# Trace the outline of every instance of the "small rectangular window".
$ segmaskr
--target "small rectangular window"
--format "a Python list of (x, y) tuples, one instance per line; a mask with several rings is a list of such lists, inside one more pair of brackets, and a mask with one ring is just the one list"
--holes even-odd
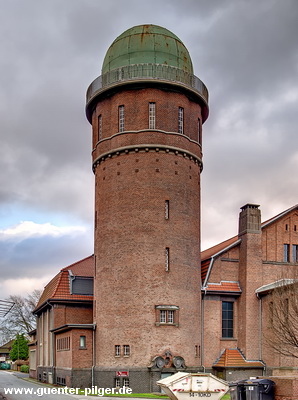
[(115, 388), (120, 388), (120, 378), (116, 377), (115, 380)]
[(298, 245), (293, 245), (292, 248), (292, 254), (293, 262), (296, 263), (298, 262)]
[(115, 345), (115, 356), (118, 357), (121, 355), (121, 346), (119, 345)]
[(179, 133), (183, 134), (184, 132), (183, 126), (184, 124), (184, 109), (181, 107), (179, 107), (178, 110), (178, 133)]
[(169, 200), (165, 200), (165, 219), (168, 220), (169, 218)]
[(165, 250), (165, 270), (168, 272), (170, 269), (170, 260), (169, 249), (168, 246)]
[(100, 114), (98, 117), (98, 140), (99, 142), (102, 138), (102, 117)]
[(199, 357), (200, 359), (200, 346), (199, 345), (195, 345), (195, 357)]
[(169, 310), (167, 311), (168, 321), (166, 322), (170, 323), (174, 323), (174, 312), (173, 310)]
[(124, 378), (123, 381), (123, 386), (125, 387), (129, 387), (129, 379), (128, 378)]
[(149, 102), (149, 129), (155, 129), (155, 103), (153, 102)]
[(160, 323), (166, 323), (166, 310), (160, 310)]
[(130, 356), (130, 346), (128, 345), (124, 345), (123, 348), (123, 355), (126, 356)]
[(160, 317), (159, 322), (162, 324), (174, 324), (175, 322), (175, 310), (160, 310)]
[(290, 245), (288, 244), (284, 244), (284, 262), (290, 262)]
[(119, 123), (119, 132), (124, 132), (124, 105), (122, 105), (118, 107)]
[(225, 338), (233, 338), (233, 302), (222, 301), (222, 337)]
[(86, 336), (80, 336), (80, 348), (86, 348)]

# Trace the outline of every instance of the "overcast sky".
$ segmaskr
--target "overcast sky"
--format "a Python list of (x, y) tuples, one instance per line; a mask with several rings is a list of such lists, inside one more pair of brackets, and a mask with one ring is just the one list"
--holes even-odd
[(125, 0), (0, 0), (0, 32), (1, 36), (0, 71), (0, 264), (1, 271), (0, 295), (2, 299), (11, 294), (25, 294), (36, 288), (41, 288), (63, 267), (93, 253), (93, 174), (91, 168), (91, 128), (85, 117), (85, 93), (88, 86), (101, 72), (101, 66), (106, 51), (114, 39), (125, 30), (135, 25), (146, 24), (158, 24), (175, 33), (184, 43), (190, 52), (196, 74), (208, 87), (210, 98), (210, 115), (203, 127), (202, 222), (202, 249), (206, 248), (237, 234), (239, 208), (248, 202), (260, 204), (263, 221), (298, 203), (297, 169), (298, 163), (298, 0), (292, 0)]

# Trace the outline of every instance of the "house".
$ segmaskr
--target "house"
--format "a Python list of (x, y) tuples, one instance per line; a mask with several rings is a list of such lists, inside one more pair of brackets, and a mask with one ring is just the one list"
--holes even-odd
[[(201, 325), (202, 347), (202, 364), (201, 368), (229, 381), (253, 376), (272, 375), (294, 375), (298, 370), (298, 360), (292, 356), (283, 354), (283, 347), (274, 346), (268, 339), (275, 333), (270, 331), (273, 316), (272, 312), (273, 304), (278, 304), (280, 297), (280, 288), (293, 287), (297, 280), (298, 216), (298, 205), (290, 208), (261, 224), (260, 206), (248, 204), (240, 210), (238, 235), (202, 252), (202, 286), (197, 288), (202, 296), (202, 321)], [(93, 349), (96, 329), (101, 329), (93, 324), (92, 311), (95, 302), (92, 293), (92, 286), (94, 271), (94, 256), (90, 256), (61, 270), (46, 287), (35, 310), (37, 317), (37, 330), (36, 341), (29, 345), (35, 347), (37, 370), (36, 376), (39, 380), (75, 386), (92, 386)], [(174, 372), (164, 364), (162, 371), (169, 374)], [(34, 378), (34, 369), (30, 362), (30, 375)], [(283, 291), (288, 300), (288, 292)]]
[(90, 256), (62, 269), (46, 286), (34, 311), (37, 318), (37, 328), (30, 346), (30, 376), (35, 377), (41, 381), (71, 386), (73, 384), (72, 380), (76, 380), (76, 387), (91, 385), (90, 376), (86, 378), (84, 374), (85, 369), (90, 371), (92, 363), (94, 328), (93, 321), (93, 288), (94, 266), (94, 257)]
[(14, 339), (6, 343), (1, 346), (0, 347), (0, 363), (3, 362), (8, 362), (6, 361), (10, 360), (10, 356), (9, 356), (12, 346)]
[(251, 376), (292, 373), (296, 371), (298, 366), (297, 358), (281, 355), (281, 349), (273, 349), (266, 338), (270, 325), (269, 320), (270, 308), (268, 302), (268, 297), (277, 286), (280, 279), (287, 279), (291, 281), (297, 277), (298, 221), (298, 205), (294, 206), (265, 222), (261, 224), (261, 213), (258, 205), (248, 204), (242, 207), (239, 218), (239, 230), (237, 235), (201, 253), (202, 265), (202, 297), (203, 323), (202, 327), (204, 360), (203, 365), (209, 370), (216, 370), (218, 375), (227, 380)]

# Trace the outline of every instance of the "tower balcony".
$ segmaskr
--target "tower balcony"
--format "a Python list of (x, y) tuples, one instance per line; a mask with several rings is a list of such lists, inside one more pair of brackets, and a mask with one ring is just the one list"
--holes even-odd
[(93, 100), (104, 92), (117, 87), (131, 83), (140, 83), (144, 82), (170, 84), (170, 85), (179, 86), (181, 90), (186, 90), (199, 99), (202, 104), (203, 118), (204, 122), (207, 119), (209, 110), (208, 109), (208, 91), (206, 86), (199, 78), (194, 75), (175, 67), (162, 64), (146, 63), (142, 64), (134, 64), (125, 66), (109, 71), (95, 79), (90, 85), (87, 91), (86, 98), (86, 112), (89, 122), (91, 121), (92, 107)]

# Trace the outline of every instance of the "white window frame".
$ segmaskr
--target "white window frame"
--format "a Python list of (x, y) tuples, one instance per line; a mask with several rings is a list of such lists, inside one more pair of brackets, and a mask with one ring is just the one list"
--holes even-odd
[(184, 134), (184, 108), (182, 107), (178, 107), (178, 133), (183, 134)]
[(80, 348), (86, 348), (86, 336), (82, 335), (81, 337), (80, 335)]
[(98, 118), (98, 127), (97, 138), (99, 142), (102, 138), (102, 115), (99, 115)]
[(119, 132), (124, 132), (125, 115), (124, 109), (124, 105), (120, 105), (118, 108), (119, 125)]
[(121, 355), (121, 346), (119, 345), (115, 345), (115, 357), (120, 357)]
[(115, 379), (115, 388), (120, 388), (120, 379), (121, 378), (117, 377)]
[(165, 200), (165, 219), (168, 220), (169, 220), (169, 200)]
[(130, 356), (130, 345), (123, 345), (123, 353), (124, 357), (126, 357)]
[(129, 387), (129, 378), (123, 378), (123, 387)]
[(156, 103), (154, 102), (149, 102), (149, 129), (155, 129), (156, 120), (155, 113), (156, 107)]
[(165, 249), (165, 268), (166, 272), (169, 272), (170, 268), (170, 250), (167, 246)]

